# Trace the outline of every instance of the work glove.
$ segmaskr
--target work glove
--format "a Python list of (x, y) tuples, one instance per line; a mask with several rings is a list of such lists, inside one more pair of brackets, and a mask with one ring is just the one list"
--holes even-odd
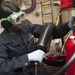
[(37, 61), (41, 63), (44, 57), (45, 53), (45, 52), (39, 49), (37, 50), (32, 52), (28, 54), (29, 61)]
[(69, 21), (68, 25), (71, 30), (75, 31), (75, 16), (72, 16), (71, 20)]

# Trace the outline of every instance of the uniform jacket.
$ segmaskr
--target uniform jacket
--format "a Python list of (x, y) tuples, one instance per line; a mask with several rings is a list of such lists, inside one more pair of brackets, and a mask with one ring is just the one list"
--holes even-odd
[[(14, 35), (9, 35), (7, 31), (5, 29), (0, 35), (0, 75), (7, 75), (11, 73), (13, 71), (18, 68), (24, 68), (28, 65), (29, 61), (28, 58), (27, 53), (29, 53), (35, 50), (36, 50), (36, 44), (34, 42), (34, 37), (37, 37), (38, 38), (41, 33), (42, 29), (44, 25), (40, 25), (36, 24), (32, 25), (27, 24), (23, 25), (22, 24), (22, 29)], [(60, 25), (56, 27), (55, 28), (53, 32), (53, 38), (59, 38), (67, 34), (70, 29), (68, 27), (67, 23)]]

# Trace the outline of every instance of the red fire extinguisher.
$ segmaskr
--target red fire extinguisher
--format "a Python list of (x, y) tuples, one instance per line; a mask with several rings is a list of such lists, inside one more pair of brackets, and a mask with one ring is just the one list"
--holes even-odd
[[(69, 37), (65, 44), (66, 56), (66, 64), (74, 53), (75, 51), (75, 32), (73, 31), (72, 35)], [(66, 70), (67, 75), (75, 75), (75, 61), (74, 61), (67, 70), (67, 72)]]
[(66, 9), (70, 8), (75, 7), (75, 0), (60, 0), (61, 5), (59, 6), (61, 6), (60, 10)]

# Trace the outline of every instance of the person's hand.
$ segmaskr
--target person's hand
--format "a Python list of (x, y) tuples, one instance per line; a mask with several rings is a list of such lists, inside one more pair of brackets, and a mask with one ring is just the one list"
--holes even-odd
[(45, 53), (45, 52), (39, 49), (37, 50), (32, 52), (28, 54), (29, 61), (37, 61), (41, 63), (44, 57)]
[(68, 25), (71, 30), (75, 31), (75, 16), (72, 16), (71, 20), (69, 21)]

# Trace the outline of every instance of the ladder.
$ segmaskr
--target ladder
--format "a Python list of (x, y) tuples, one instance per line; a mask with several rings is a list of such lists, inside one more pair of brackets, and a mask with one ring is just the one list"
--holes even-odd
[(45, 3), (41, 2), (41, 7), (42, 19), (42, 23), (44, 24), (53, 22), (53, 14), (52, 5), (52, 1), (50, 0), (46, 1)]

